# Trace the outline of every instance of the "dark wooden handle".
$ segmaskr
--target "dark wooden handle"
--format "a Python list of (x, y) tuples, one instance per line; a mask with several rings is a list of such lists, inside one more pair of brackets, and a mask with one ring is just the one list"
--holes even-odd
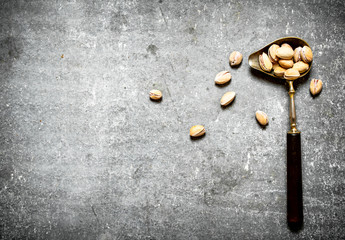
[(288, 224), (290, 228), (297, 229), (301, 228), (303, 224), (303, 210), (302, 187), (302, 179), (301, 156), (301, 140), (300, 133), (288, 133), (287, 136), (287, 216)]

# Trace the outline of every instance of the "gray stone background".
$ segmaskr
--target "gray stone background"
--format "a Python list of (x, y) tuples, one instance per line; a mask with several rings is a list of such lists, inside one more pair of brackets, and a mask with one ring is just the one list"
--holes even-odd
[[(345, 168), (344, 107), (345, 73), (344, 69), (345, 1), (298, 1), (167, 1), (92, 1), (62, 0), (8, 1), (0, 0), (0, 127), (0, 239), (189, 239), (344, 239), (345, 203)], [(286, 133), (289, 128), (287, 86), (282, 82), (250, 70), (247, 59), (250, 53), (283, 36), (297, 36), (307, 40), (314, 52), (314, 62), (310, 76), (296, 82), (296, 102), (298, 127), (302, 132), (304, 211), (305, 221), (303, 230), (297, 233), (290, 232), (286, 223)], [(220, 88), (214, 85), (214, 76), (221, 70), (230, 70), (233, 77), (229, 85)], [(231, 69), (228, 62), (229, 53), (234, 50), (242, 51), (245, 59), (239, 68)], [(193, 142), (189, 137), (189, 128), (196, 124), (203, 124), (207, 132), (204, 138)], [(318, 97), (313, 98), (308, 91), (311, 78), (321, 78), (325, 87)], [(236, 101), (228, 108), (222, 109), (219, 104), (220, 97), (227, 91), (236, 91)], [(259, 109), (266, 112), (270, 119), (269, 126), (263, 129), (255, 122), (254, 113)], [(149, 100), (148, 93), (152, 88), (161, 89), (164, 95), (163, 101), (157, 103)]]

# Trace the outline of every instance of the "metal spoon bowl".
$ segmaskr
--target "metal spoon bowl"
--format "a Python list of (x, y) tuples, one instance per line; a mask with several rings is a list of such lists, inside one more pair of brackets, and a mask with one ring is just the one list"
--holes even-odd
[[(264, 47), (257, 51), (251, 54), (248, 59), (249, 64), (252, 68), (260, 71), (266, 74), (276, 78), (282, 79), (286, 80), (282, 77), (279, 77), (275, 75), (274, 76), (273, 69), (271, 72), (267, 72), (261, 69), (259, 62), (259, 55), (263, 53), (264, 52), (268, 53), (268, 50), (271, 45), (274, 44), (280, 45), (284, 43), (288, 43), (294, 49), (300, 46), (302, 46), (300, 47), (306, 46), (310, 47), (308, 43), (304, 40), (300, 38), (296, 37), (283, 37), (285, 38), (280, 38), (268, 44)], [(300, 76), (300, 78), (301, 78), (308, 74), (312, 66), (312, 62), (310, 63), (309, 64), (309, 69)]]

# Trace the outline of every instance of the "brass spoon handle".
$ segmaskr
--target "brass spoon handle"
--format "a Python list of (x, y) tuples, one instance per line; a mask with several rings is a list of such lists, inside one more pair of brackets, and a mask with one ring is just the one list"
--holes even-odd
[(295, 102), (294, 97), (295, 91), (293, 86), (293, 82), (291, 79), (289, 82), (288, 80), (289, 87), (290, 105), (290, 122), (291, 128), (289, 132), (290, 133), (301, 133), (297, 130), (296, 117)]

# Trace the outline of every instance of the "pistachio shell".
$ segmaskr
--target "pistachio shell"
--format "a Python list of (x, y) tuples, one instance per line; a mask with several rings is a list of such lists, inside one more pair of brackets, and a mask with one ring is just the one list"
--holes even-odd
[(226, 106), (230, 104), (235, 98), (236, 94), (235, 92), (226, 92), (222, 97), (220, 101), (221, 106)]
[(235, 66), (240, 64), (242, 62), (243, 56), (240, 52), (236, 51), (235, 51), (233, 52), (232, 52), (229, 58), (230, 64), (231, 66)]
[(294, 62), (297, 62), (301, 60), (301, 56), (300, 53), (302, 49), (302, 47), (297, 47), (294, 51), (294, 57), (293, 55)]
[(293, 52), (292, 48), (286, 47), (280, 47), (279, 49), (278, 47), (276, 54), (279, 58), (289, 60), (287, 59), (292, 59), (292, 58), (294, 54), (294, 50)]
[(278, 61), (280, 66), (286, 69), (291, 68), (292, 68), (294, 63), (293, 60), (289, 60), (281, 59)]
[(286, 47), (291, 49), (292, 51), (293, 49), (288, 43), (284, 43), (280, 46), (282, 47)]
[(218, 84), (224, 84), (230, 81), (232, 76), (231, 75), (229, 71), (222, 71), (218, 73), (215, 78), (215, 83)]
[(190, 136), (193, 137), (199, 137), (205, 134), (205, 130), (204, 126), (200, 125), (196, 125), (190, 128)]
[(281, 66), (277, 63), (273, 63), (272, 69), (274, 70), (278, 67), (279, 67)]
[(313, 55), (312, 51), (308, 46), (304, 46), (301, 51), (301, 58), (304, 62), (308, 63), (312, 61), (313, 59)]
[(263, 52), (259, 57), (259, 59), (260, 67), (265, 71), (270, 72), (272, 69), (272, 64), (270, 60), (269, 59), (267, 54)]
[(279, 46), (277, 44), (273, 44), (273, 46), (272, 44), (268, 50), (268, 55), (272, 63), (276, 62), (278, 61), (278, 57), (276, 56), (276, 52), (278, 48), (279, 50)]
[(284, 75), (284, 74), (286, 70), (286, 69), (283, 68), (279, 66), (274, 69), (274, 74), (279, 77), (285, 76)]
[(306, 63), (302, 61), (300, 61), (295, 63), (294, 62), (293, 68), (298, 70), (300, 72), (298, 73), (303, 73), (309, 69), (309, 65)]
[(268, 118), (267, 114), (261, 111), (257, 111), (255, 115), (257, 120), (260, 124), (260, 125), (265, 126), (267, 125), (269, 121)]
[(268, 57), (272, 64), (276, 63), (271, 57), (268, 53)]
[(160, 90), (158, 90), (154, 89), (150, 91), (149, 95), (152, 100), (160, 100), (162, 98), (162, 94)]
[(300, 77), (300, 74), (298, 70), (291, 68), (287, 70), (286, 70), (284, 74), (284, 78), (287, 80), (294, 80)]
[(310, 93), (311, 91), (312, 95), (316, 95), (320, 93), (322, 89), (323, 84), (321, 80), (319, 79), (312, 79), (310, 85)]

